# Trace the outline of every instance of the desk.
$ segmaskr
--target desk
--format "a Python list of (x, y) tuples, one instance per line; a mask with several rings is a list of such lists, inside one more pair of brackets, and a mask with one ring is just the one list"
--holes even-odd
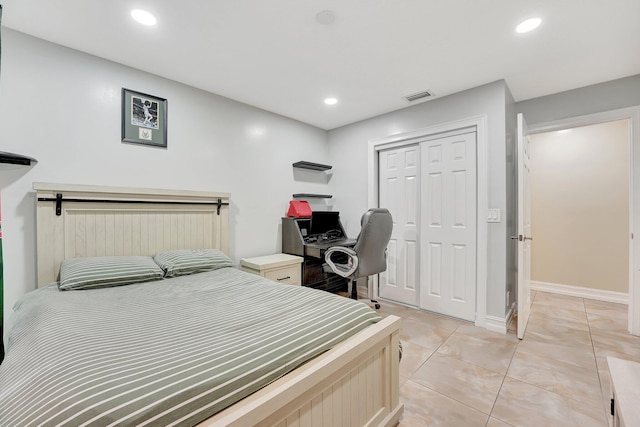
[(324, 260), (324, 252), (331, 247), (336, 246), (348, 247), (351, 248), (355, 245), (356, 241), (355, 239), (341, 239), (326, 243), (305, 243), (304, 248), (304, 254), (311, 257), (318, 258)]
[(329, 247), (336, 246), (353, 247), (357, 240), (347, 238), (340, 223), (335, 231), (339, 231), (337, 238), (328, 241), (314, 240), (310, 234), (311, 226), (309, 218), (294, 218), (284, 217), (282, 221), (282, 252), (287, 254), (296, 255), (304, 258), (302, 266), (302, 285), (332, 292), (345, 291), (348, 287), (348, 280), (333, 273), (328, 273), (323, 270), (324, 258), (324, 253)]

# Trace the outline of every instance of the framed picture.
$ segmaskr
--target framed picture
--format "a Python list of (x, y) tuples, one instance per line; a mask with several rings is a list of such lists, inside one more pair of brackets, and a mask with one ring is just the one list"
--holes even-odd
[(147, 94), (124, 88), (122, 90), (122, 141), (126, 142), (167, 148), (167, 100)]

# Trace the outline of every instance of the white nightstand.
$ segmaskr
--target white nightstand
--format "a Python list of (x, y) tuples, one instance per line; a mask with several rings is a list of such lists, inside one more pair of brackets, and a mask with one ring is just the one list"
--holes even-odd
[(266, 256), (241, 259), (240, 264), (243, 271), (259, 275), (277, 282), (301, 286), (301, 265), (303, 258), (298, 256), (283, 254), (275, 254)]
[(607, 363), (609, 368), (611, 384), (611, 393), (613, 410), (613, 427), (628, 427), (640, 425), (640, 409), (637, 404), (640, 400), (640, 363), (629, 361), (607, 356)]

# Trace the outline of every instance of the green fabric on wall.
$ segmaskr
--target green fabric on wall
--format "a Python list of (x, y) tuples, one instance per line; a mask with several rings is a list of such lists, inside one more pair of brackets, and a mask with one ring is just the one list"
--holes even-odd
[(4, 350), (3, 339), (4, 335), (3, 326), (3, 308), (4, 304), (3, 299), (3, 262), (2, 245), (2, 241), (1, 218), (0, 221), (0, 364), (4, 358)]
[[(2, 333), (3, 319), (3, 269), (2, 238), (1, 229), (0, 232), (0, 333)], [(0, 226), (1, 228), (1, 224), (0, 222)], [(0, 337), (1, 339), (1, 334)]]

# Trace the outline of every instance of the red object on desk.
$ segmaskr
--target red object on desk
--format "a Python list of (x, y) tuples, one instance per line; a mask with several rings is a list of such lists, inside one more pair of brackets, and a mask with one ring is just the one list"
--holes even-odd
[(308, 218), (312, 216), (311, 209), (307, 201), (292, 200), (290, 203), (289, 209), (287, 213), (288, 218), (289, 217), (304, 218)]

